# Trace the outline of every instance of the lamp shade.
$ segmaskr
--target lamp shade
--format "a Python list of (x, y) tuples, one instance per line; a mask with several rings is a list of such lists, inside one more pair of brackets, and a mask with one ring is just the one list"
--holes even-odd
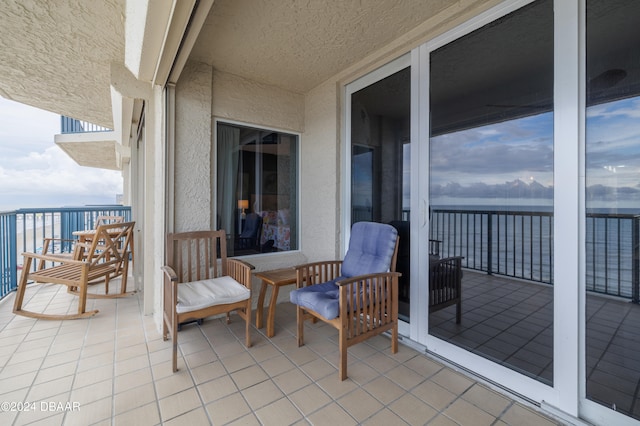
[(248, 207), (248, 200), (246, 200), (240, 199), (242, 200), (238, 200), (238, 208), (241, 209), (247, 209)]

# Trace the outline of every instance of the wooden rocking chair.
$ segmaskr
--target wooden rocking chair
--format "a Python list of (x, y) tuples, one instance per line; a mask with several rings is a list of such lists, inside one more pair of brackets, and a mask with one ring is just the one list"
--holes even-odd
[[(107, 283), (114, 276), (122, 275), (122, 292), (116, 296), (129, 295), (126, 291), (126, 278), (128, 270), (130, 243), (134, 222), (98, 225), (95, 237), (88, 247), (83, 247), (76, 251), (76, 256), (72, 259), (66, 259), (54, 256), (42, 255), (34, 253), (23, 253), (24, 260), (21, 278), (18, 287), (13, 310), (15, 314), (34, 318), (58, 320), (84, 318), (97, 314), (99, 310), (86, 311), (86, 297), (106, 297), (102, 295), (94, 295), (88, 296), (88, 283), (102, 279)], [(29, 280), (38, 283), (49, 283), (66, 285), (69, 292), (79, 295), (77, 313), (65, 315), (38, 313), (22, 309), (26, 287)], [(34, 259), (52, 262), (53, 266), (32, 271), (31, 266)]]

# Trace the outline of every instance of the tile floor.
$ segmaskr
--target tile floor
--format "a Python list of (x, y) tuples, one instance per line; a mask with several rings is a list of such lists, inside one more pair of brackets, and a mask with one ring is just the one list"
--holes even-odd
[[(295, 310), (290, 303), (279, 304), (276, 319), (276, 336), (268, 340), (260, 329), (251, 328), (253, 347), (246, 349), (243, 344), (243, 326), (236, 315), (229, 326), (219, 319), (206, 320), (202, 326), (186, 325), (179, 335), (179, 373), (171, 372), (171, 343), (163, 341), (152, 318), (141, 314), (142, 297), (138, 295), (114, 300), (89, 299), (88, 308), (97, 307), (101, 313), (89, 319), (66, 321), (36, 320), (12, 315), (13, 293), (0, 302), (0, 401), (13, 402), (21, 411), (0, 411), (0, 424), (87, 425), (163, 425), (254, 424), (277, 425), (293, 424), (336, 425), (362, 424), (373, 425), (421, 424), (440, 425), (547, 425), (560, 424), (529, 406), (508, 397), (404, 345), (392, 356), (387, 336), (379, 336), (349, 349), (348, 380), (338, 381), (336, 332), (324, 324), (308, 325), (305, 334), (306, 345), (298, 349), (295, 337)], [(45, 284), (29, 287), (25, 298), (27, 310), (45, 309), (49, 312), (75, 309), (77, 301), (59, 286)]]

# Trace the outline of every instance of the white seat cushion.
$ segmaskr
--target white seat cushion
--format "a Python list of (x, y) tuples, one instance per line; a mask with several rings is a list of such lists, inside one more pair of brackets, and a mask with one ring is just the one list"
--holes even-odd
[(178, 302), (176, 308), (176, 313), (190, 312), (211, 306), (238, 302), (250, 298), (250, 290), (229, 276), (223, 276), (223, 277), (178, 284)]

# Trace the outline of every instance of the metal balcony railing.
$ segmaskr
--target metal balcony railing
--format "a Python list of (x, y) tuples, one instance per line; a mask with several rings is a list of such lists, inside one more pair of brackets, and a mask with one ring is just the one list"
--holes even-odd
[[(441, 257), (464, 255), (463, 267), (485, 272), (549, 284), (553, 284), (553, 212), (458, 210), (436, 209), (432, 211), (429, 238), (442, 241)], [(627, 298), (636, 303), (640, 303), (640, 216), (629, 214), (588, 213), (586, 220), (586, 287), (588, 291)]]
[[(43, 240), (49, 237), (67, 239), (74, 239), (73, 232), (78, 230), (93, 229), (98, 216), (105, 215), (113, 216), (117, 215), (125, 217), (125, 221), (129, 221), (131, 216), (131, 210), (130, 206), (112, 205), (104, 206), (71, 207), (61, 208), (30, 208), (7, 212), (0, 212), (0, 298), (16, 289), (22, 264), (21, 252), (38, 252), (42, 250)], [(56, 246), (54, 250), (59, 251), (65, 247)]]
[(64, 134), (78, 133), (99, 132), (104, 132), (111, 131), (111, 129), (81, 120), (77, 120), (66, 116), (61, 116), (61, 133)]

